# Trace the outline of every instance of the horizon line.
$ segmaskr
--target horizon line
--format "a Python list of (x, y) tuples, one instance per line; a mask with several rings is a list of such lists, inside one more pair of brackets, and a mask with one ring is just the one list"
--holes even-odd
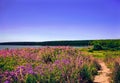
[(116, 39), (115, 37), (115, 39), (113, 38), (111, 39), (89, 39), (77, 40), (52, 40), (40, 41), (6, 41), (0, 42), (1, 43), (16, 42), (46, 42), (59, 41), (57, 42), (62, 41), (84, 41), (97, 40), (120, 40), (120, 39)]

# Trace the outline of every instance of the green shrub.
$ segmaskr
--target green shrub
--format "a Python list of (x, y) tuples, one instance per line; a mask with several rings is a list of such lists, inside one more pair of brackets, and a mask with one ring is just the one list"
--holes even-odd
[(29, 75), (31, 74), (27, 75), (26, 83), (37, 83), (36, 78), (34, 75)]
[(88, 52), (93, 52), (93, 49), (89, 49)]
[(82, 80), (80, 81), (83, 83), (92, 83), (92, 75), (91, 71), (90, 71), (88, 66), (86, 65), (84, 65), (82, 69), (80, 71), (80, 76)]
[(103, 49), (101, 45), (97, 44), (95, 44), (93, 48), (93, 50), (102, 50)]

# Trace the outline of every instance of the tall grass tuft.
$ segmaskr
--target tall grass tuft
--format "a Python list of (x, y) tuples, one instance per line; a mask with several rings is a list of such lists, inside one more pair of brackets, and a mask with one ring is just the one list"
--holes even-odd
[(115, 65), (113, 72), (113, 82), (116, 83), (120, 83), (120, 62), (118, 60), (117, 62), (116, 60)]

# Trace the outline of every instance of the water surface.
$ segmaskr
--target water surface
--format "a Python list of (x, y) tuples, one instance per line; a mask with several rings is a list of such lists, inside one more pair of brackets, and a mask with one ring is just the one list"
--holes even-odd
[[(39, 48), (48, 47), (46, 46), (31, 46), (19, 45), (0, 45), (0, 49), (4, 49), (9, 48), (10, 49), (23, 48)], [(87, 46), (73, 46), (71, 47), (78, 48), (89, 47)], [(49, 46), (52, 47), (56, 47), (54, 46)]]

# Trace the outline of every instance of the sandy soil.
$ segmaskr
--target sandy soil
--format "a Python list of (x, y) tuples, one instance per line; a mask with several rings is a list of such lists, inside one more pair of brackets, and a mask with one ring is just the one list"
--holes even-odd
[(99, 75), (96, 75), (94, 81), (94, 83), (110, 83), (109, 78), (110, 80), (110, 76), (109, 76), (111, 72), (109, 68), (108, 69), (104, 62), (103, 63), (102, 61), (98, 63), (101, 65), (101, 70), (97, 72), (99, 72)]

